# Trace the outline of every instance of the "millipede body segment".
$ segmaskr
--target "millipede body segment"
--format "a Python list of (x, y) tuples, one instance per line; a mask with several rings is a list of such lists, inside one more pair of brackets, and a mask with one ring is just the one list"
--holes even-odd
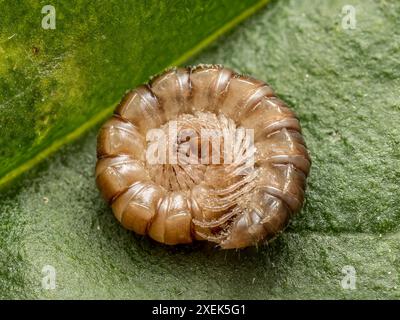
[(113, 115), (100, 129), (97, 148), (96, 182), (103, 196), (110, 204), (115, 216), (124, 227), (142, 235), (147, 235), (159, 242), (172, 245), (200, 240), (214, 241), (223, 249), (240, 248), (255, 245), (273, 238), (286, 227), (291, 216), (300, 210), (303, 203), (306, 180), (311, 163), (298, 120), (295, 115), (267, 84), (218, 65), (201, 65), (196, 67), (170, 69), (152, 80), (149, 84), (143, 85), (127, 93), (118, 106)]

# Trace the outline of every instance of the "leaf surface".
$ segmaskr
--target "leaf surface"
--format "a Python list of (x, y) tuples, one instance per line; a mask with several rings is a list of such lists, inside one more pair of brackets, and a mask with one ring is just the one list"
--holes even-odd
[[(67, 146), (31, 171), (3, 196), (0, 205), (2, 220), (0, 232), (0, 291), (5, 298), (146, 298), (302, 299), (399, 298), (400, 241), (400, 187), (400, 107), (399, 98), (400, 78), (400, 2), (354, 1), (357, 21), (355, 30), (342, 29), (342, 8), (347, 1), (335, 0), (322, 2), (285, 0), (273, 3), (194, 59), (190, 63), (222, 63), (237, 70), (267, 81), (298, 114), (313, 160), (305, 207), (282, 235), (268, 246), (228, 252), (220, 251), (200, 242), (192, 246), (174, 247), (163, 246), (124, 230), (113, 217), (111, 211), (101, 199), (94, 183), (96, 128), (74, 143)], [(54, 266), (56, 273), (56, 290), (43, 290), (42, 283), (44, 265)], [(346, 289), (346, 265), (355, 269), (355, 289)]]

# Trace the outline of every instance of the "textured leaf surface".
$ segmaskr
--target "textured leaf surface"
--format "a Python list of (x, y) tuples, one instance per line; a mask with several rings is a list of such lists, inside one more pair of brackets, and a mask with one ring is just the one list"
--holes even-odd
[[(0, 291), (3, 297), (62, 298), (251, 298), (259, 299), (308, 298), (400, 298), (400, 232), (400, 187), (400, 98), (400, 3), (385, 1), (353, 1), (357, 14), (356, 30), (343, 30), (341, 25), (343, 1), (285, 1), (275, 2), (196, 58), (192, 63), (221, 63), (269, 82), (299, 115), (313, 160), (305, 207), (286, 232), (268, 246), (236, 252), (221, 252), (205, 244), (173, 248), (160, 245), (122, 229), (113, 217), (111, 211), (100, 198), (93, 179), (96, 129), (75, 143), (64, 148), (23, 177), (1, 200), (0, 207), (2, 218), (0, 233), (1, 257)], [(42, 290), (43, 265), (53, 265), (57, 272), (57, 289)], [(347, 264), (356, 269), (356, 290), (346, 290), (341, 287), (342, 269)]]

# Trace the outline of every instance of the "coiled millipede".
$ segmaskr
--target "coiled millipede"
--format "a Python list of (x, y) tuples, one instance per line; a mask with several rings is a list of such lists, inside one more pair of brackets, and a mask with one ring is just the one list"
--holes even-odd
[(294, 114), (266, 83), (240, 74), (218, 65), (200, 65), (195, 67), (170, 69), (143, 85), (127, 93), (116, 109), (113, 116), (101, 128), (98, 136), (97, 149), (96, 182), (104, 198), (110, 203), (115, 216), (124, 227), (142, 235), (147, 235), (159, 242), (172, 245), (200, 240), (206, 240), (217, 243), (222, 249), (241, 248), (258, 244), (276, 237), (287, 225), (291, 216), (300, 210), (303, 203), (307, 176), (311, 163), (298, 120)]

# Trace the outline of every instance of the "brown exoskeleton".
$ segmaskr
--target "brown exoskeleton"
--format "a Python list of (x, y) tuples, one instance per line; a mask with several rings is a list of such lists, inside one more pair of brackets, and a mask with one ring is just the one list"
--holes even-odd
[[(217, 65), (201, 65), (196, 67), (171, 69), (153, 79), (150, 84), (141, 86), (127, 93), (115, 111), (115, 115), (103, 125), (98, 136), (96, 176), (96, 182), (105, 199), (111, 204), (115, 216), (125, 228), (167, 244), (190, 243), (194, 240), (207, 240), (215, 242), (223, 249), (248, 247), (271, 239), (286, 227), (291, 216), (300, 210), (303, 204), (306, 181), (311, 163), (298, 120), (294, 114), (266, 83)], [(245, 133), (250, 130), (251, 138)]]

